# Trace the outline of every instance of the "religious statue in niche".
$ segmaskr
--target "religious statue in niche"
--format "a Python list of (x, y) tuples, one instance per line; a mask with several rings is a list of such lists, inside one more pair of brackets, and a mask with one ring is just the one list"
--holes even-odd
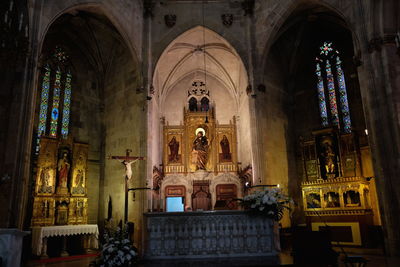
[(325, 143), (325, 155), (324, 153), (325, 161), (325, 168), (327, 173), (330, 174), (334, 173), (335, 169), (335, 164), (334, 162), (335, 158), (335, 154), (333, 151), (331, 144), (327, 143)]
[(75, 187), (83, 187), (83, 180), (84, 176), (83, 171), (84, 170), (81, 169), (77, 170), (77, 173), (75, 179)]
[(311, 193), (307, 195), (307, 208), (321, 208), (321, 199), (319, 194), (315, 193)]
[(335, 192), (328, 192), (328, 193), (324, 195), (324, 197), (326, 208), (333, 208), (340, 207), (339, 196), (339, 194)]
[(42, 204), (42, 217), (44, 218), (48, 218), (50, 214), (49, 200), (48, 202), (48, 200), (44, 200)]
[(68, 222), (68, 203), (64, 202), (60, 202), (62, 203), (59, 203), (56, 209), (56, 224), (59, 225), (66, 225)]
[(197, 134), (196, 138), (193, 143), (191, 155), (192, 157), (192, 163), (196, 165), (196, 170), (205, 170), (208, 157), (208, 140), (206, 136), (204, 134), (202, 129), (197, 132)]
[(169, 159), (168, 159), (170, 163), (176, 163), (180, 161), (179, 148), (179, 142), (177, 141), (175, 136), (173, 136), (171, 140), (168, 145), (169, 145), (170, 152)]
[(357, 207), (361, 205), (360, 200), (360, 196), (359, 192), (357, 192), (353, 190), (346, 191), (348, 192), (343, 193), (344, 203), (346, 207)]
[(70, 167), (71, 166), (68, 157), (68, 153), (65, 149), (62, 153), (62, 157), (59, 160), (57, 165), (58, 177), (58, 187), (61, 188), (62, 193), (64, 193), (63, 190), (67, 188), (68, 178)]
[(83, 214), (84, 202), (80, 201), (77, 201), (76, 204), (76, 216), (79, 217), (83, 217)]
[(333, 137), (331, 136), (322, 136), (319, 142), (319, 158), (321, 166), (321, 174), (323, 179), (335, 178), (337, 175), (337, 155), (335, 147), (335, 143)]
[(42, 169), (40, 175), (40, 183), (41, 185), (39, 189), (39, 193), (52, 193), (52, 187), (50, 183), (51, 183), (51, 175), (50, 173), (51, 169), (50, 167), (46, 167)]
[(222, 139), (220, 142), (221, 149), (222, 153), (220, 153), (220, 162), (231, 162), (232, 159), (230, 151), (230, 147), (228, 137), (227, 139), (226, 135), (223, 135)]

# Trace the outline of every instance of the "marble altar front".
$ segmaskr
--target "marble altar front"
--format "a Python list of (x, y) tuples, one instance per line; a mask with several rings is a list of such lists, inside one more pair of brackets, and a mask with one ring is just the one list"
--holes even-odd
[(147, 237), (144, 254), (147, 259), (169, 259), (202, 258), (245, 257), (276, 257), (279, 246), (279, 235), (274, 234), (274, 221), (262, 216), (253, 216), (243, 211), (205, 211), (203, 212), (197, 212), (145, 213)]

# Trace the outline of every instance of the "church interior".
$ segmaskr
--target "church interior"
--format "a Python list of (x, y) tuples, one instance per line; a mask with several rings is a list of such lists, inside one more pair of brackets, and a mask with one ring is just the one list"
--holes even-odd
[(167, 266), (172, 265), (253, 266), (396, 266), (400, 263), (400, 179), (400, 2), (395, 0), (284, 0), (67, 0), (63, 1), (3, 0), (0, 4), (0, 68), (1, 86), (0, 95), (0, 266)]

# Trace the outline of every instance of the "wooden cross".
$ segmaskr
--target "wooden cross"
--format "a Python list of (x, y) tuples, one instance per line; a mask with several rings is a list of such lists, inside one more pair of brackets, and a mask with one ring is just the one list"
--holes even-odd
[(124, 156), (109, 156), (108, 159), (112, 159), (119, 160), (125, 167), (126, 174), (125, 175), (125, 197), (124, 218), (124, 222), (127, 223), (128, 217), (128, 190), (129, 192), (128, 186), (128, 182), (132, 177), (132, 169), (131, 164), (139, 160), (143, 160), (147, 159), (144, 157), (132, 156), (128, 155), (133, 151), (130, 149), (126, 149), (126, 155)]

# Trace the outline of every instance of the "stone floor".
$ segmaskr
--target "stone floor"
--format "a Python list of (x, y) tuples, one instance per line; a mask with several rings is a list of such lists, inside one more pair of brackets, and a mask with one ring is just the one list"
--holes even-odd
[[(284, 252), (279, 255), (280, 265), (276, 265), (274, 259), (268, 258), (263, 258), (245, 259), (241, 258), (235, 259), (234, 258), (228, 259), (211, 260), (203, 259), (205, 260), (182, 261), (165, 261), (143, 262), (139, 263), (139, 266), (150, 267), (161, 267), (168, 266), (179, 267), (184, 266), (197, 267), (203, 266), (212, 267), (216, 266), (220, 267), (237, 266), (293, 266), (293, 260), (289, 252)], [(354, 250), (350, 249), (346, 252), (349, 255), (360, 255), (368, 260), (367, 267), (396, 267), (400, 266), (400, 258), (388, 258), (381, 254), (371, 251), (364, 251), (370, 254), (356, 253), (353, 252), (363, 252), (362, 249)], [(62, 261), (50, 262), (42, 263), (44, 262), (32, 261), (28, 262), (25, 266), (30, 267), (87, 267), (96, 258), (92, 256), (93, 257), (88, 257), (70, 260), (66, 259)], [(343, 262), (344, 254), (342, 252), (339, 259), (339, 267), (344, 267), (345, 265)]]

